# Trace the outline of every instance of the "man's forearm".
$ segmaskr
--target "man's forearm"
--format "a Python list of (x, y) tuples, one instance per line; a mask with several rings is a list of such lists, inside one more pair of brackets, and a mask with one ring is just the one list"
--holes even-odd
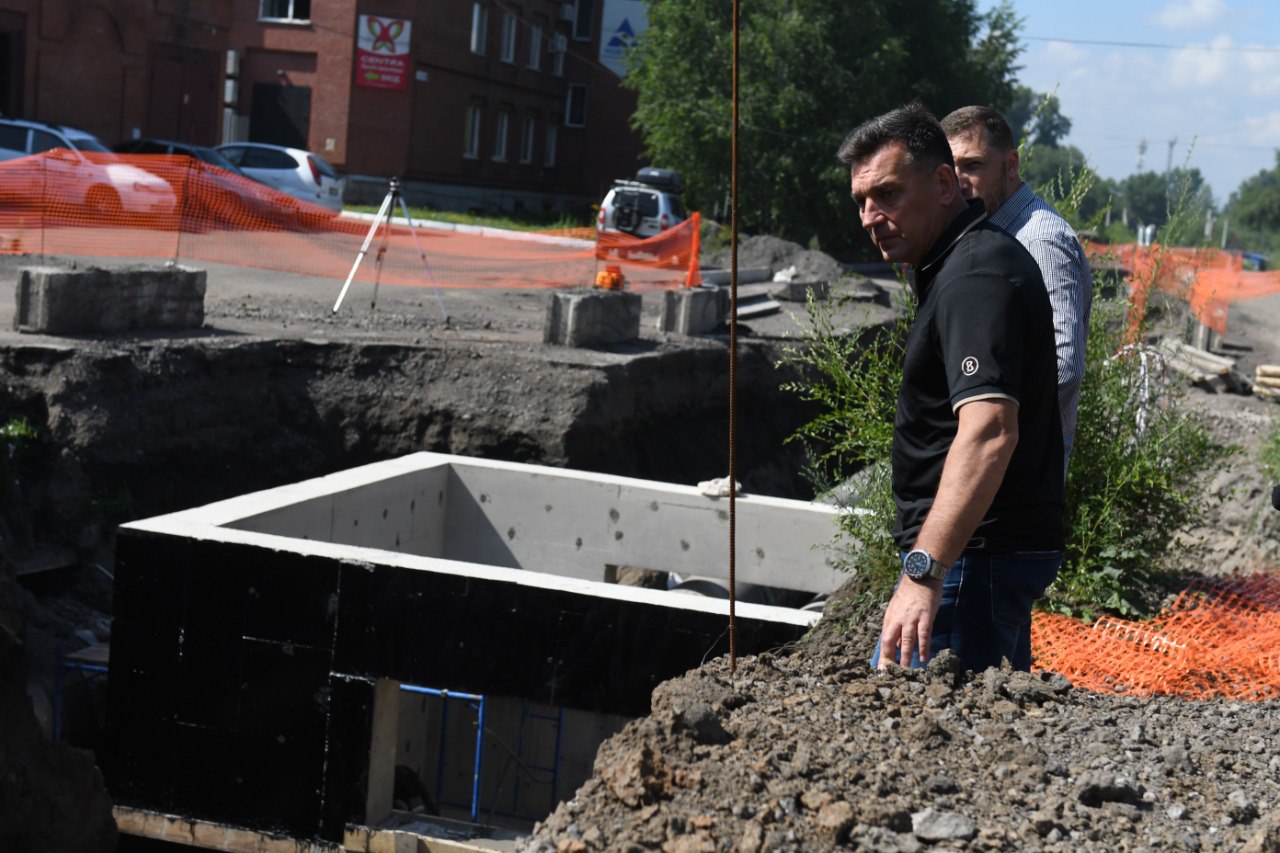
[(936, 497), (914, 546), (927, 551), (939, 562), (949, 566), (957, 560), (989, 508), (1002, 481), (1017, 442), (1017, 405), (1007, 399), (973, 401), (960, 407), (957, 436), (947, 454)]

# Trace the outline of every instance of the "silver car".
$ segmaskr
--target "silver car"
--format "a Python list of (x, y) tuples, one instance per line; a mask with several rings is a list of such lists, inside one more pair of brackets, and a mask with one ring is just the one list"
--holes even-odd
[(303, 150), (261, 143), (238, 142), (218, 146), (214, 148), (247, 175), (295, 198), (338, 212), (343, 208), (344, 179), (322, 157)]

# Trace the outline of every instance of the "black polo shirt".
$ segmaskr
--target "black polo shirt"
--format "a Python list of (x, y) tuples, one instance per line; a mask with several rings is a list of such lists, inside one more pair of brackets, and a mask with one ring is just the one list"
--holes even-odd
[(988, 222), (980, 200), (974, 200), (939, 239), (916, 272), (917, 312), (906, 342), (892, 448), (893, 493), (898, 512), (894, 535), (899, 548), (910, 549), (934, 501), (946, 456), (957, 433), (959, 407), (966, 402), (997, 397), (1017, 402), (1019, 438), (1001, 486), (969, 545), (969, 550), (997, 553), (1021, 550), (1057, 550), (1063, 547), (1063, 451), (1057, 395), (1056, 356), (1051, 307), (1038, 264), (1017, 240)]

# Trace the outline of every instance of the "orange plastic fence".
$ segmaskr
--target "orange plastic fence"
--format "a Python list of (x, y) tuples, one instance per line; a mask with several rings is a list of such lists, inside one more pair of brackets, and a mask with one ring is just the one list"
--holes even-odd
[[(371, 218), (340, 217), (328, 209), (303, 202), (261, 184), (187, 157), (162, 155), (110, 155), (60, 150), (0, 163), (0, 253), (156, 258), (214, 262), (345, 279), (371, 226)], [(630, 288), (643, 289), (690, 286), (698, 283), (698, 216), (645, 241), (625, 235), (605, 235), (597, 245), (593, 229), (538, 233), (461, 226), (409, 228), (401, 224), (379, 231), (357, 276), (357, 281), (444, 287), (503, 288), (591, 285), (604, 262), (621, 267)]]
[(1256, 701), (1280, 697), (1280, 574), (1272, 572), (1243, 577), (1199, 582), (1186, 589), (1161, 615), (1144, 623), (1104, 617), (1091, 625), (1057, 614), (1037, 613), (1033, 619), (1032, 640), (1036, 669), (1062, 673), (1077, 686), (1100, 692), (1175, 696), (1194, 699), (1221, 698)]
[(1136, 328), (1145, 308), (1152, 287), (1186, 300), (1197, 319), (1220, 334), (1226, 333), (1229, 302), (1280, 293), (1280, 272), (1252, 272), (1243, 270), (1240, 255), (1215, 249), (1185, 249), (1155, 245), (1141, 248), (1135, 244), (1109, 245), (1086, 242), (1085, 249), (1090, 258), (1108, 257), (1122, 264), (1130, 273), (1131, 295), (1131, 327)]

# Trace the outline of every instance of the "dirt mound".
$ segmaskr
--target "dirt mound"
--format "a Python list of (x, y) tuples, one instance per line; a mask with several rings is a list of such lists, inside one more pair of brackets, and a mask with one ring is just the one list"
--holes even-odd
[(969, 674), (949, 651), (935, 658), (927, 670), (876, 674), (867, 667), (864, 637), (784, 656), (763, 655), (742, 660), (734, 675), (723, 658), (655, 690), (652, 716), (636, 721), (600, 748), (593, 778), (546, 820), (522, 846), (527, 851), (643, 850), (704, 851), (819, 850), (847, 846), (880, 851), (914, 851), (928, 848), (1086, 850), (1216, 847), (1273, 850), (1280, 833), (1275, 807), (1280, 800), (1280, 763), (1269, 747), (1280, 734), (1280, 706), (1127, 699), (1080, 692), (1060, 677), (995, 670)]
[[(796, 266), (796, 280), (834, 281), (844, 274), (843, 266), (832, 257), (819, 251), (806, 249), (801, 245), (770, 235), (756, 235), (739, 240), (738, 254), (739, 268), (769, 267), (775, 273), (792, 266)], [(731, 266), (730, 252), (727, 248), (719, 251), (704, 252), (701, 261), (703, 268), (727, 269)]]

